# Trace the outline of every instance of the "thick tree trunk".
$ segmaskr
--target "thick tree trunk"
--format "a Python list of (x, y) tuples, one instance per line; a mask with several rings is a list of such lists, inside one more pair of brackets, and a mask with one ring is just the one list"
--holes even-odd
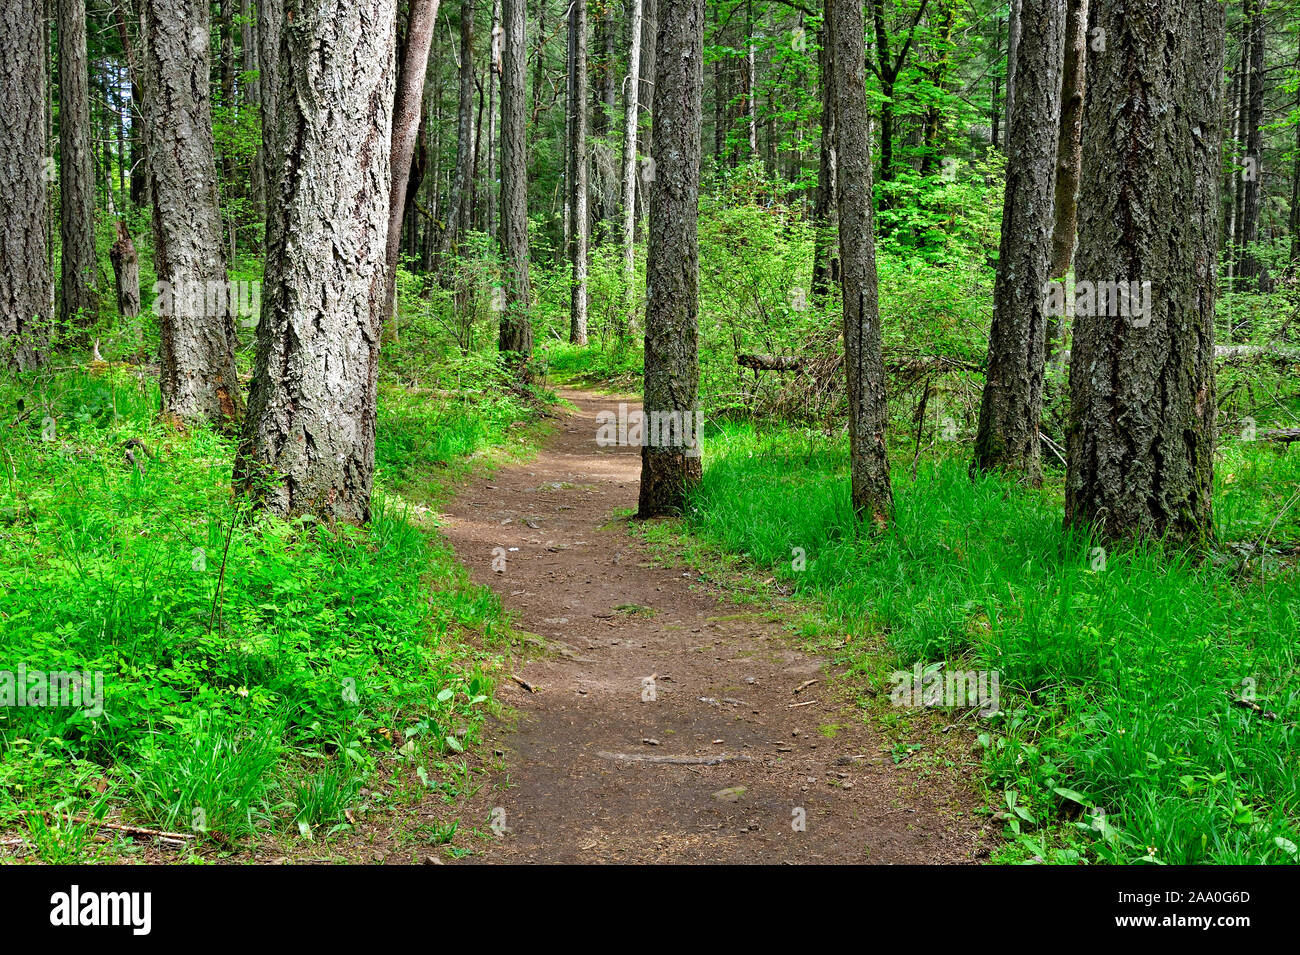
[(160, 384), (163, 413), (183, 423), (207, 420), (228, 431), (236, 425), (244, 409), (233, 352), (236, 337), (222, 244), (209, 89), (209, 6), (206, 0), (141, 0), (141, 65), (153, 206), (155, 271), (158, 278), (161, 346)]
[(467, 230), (470, 219), (469, 201), (472, 189), (473, 155), (473, 120), (475, 65), (473, 55), (474, 0), (462, 0), (460, 12), (460, 61), (458, 100), (456, 160), (447, 211), (446, 224), (439, 250), (440, 279), (445, 287), (452, 277), (449, 266), (454, 259), (462, 231)]
[(522, 380), (530, 380), (533, 337), (530, 317), (531, 307), (527, 206), (527, 164), (525, 94), (526, 62), (526, 0), (503, 0), (503, 20), (501, 154), (501, 198), (499, 239), (503, 261), (505, 292), (500, 321), (499, 349)]
[(45, 363), (54, 306), (53, 282), (47, 255), (49, 235), (48, 176), (53, 161), (44, 154), (46, 92), (44, 14), (41, 0), (8, 0), (0, 9), (0, 221), (4, 224), (0, 244), (0, 362), (27, 371)]
[(835, 124), (836, 108), (833, 53), (829, 30), (829, 20), (833, 12), (833, 0), (824, 0), (825, 16), (819, 39), (819, 90), (821, 102), (821, 120), (818, 175), (812, 210), (812, 222), (815, 230), (811, 290), (814, 300), (822, 302), (839, 281), (839, 265), (837, 236)]
[(392, 177), (386, 247), (386, 290), (384, 298), (385, 314), (391, 316), (394, 305), (397, 267), (399, 262), (403, 220), (407, 203), (407, 190), (411, 175), (412, 160), (421, 122), (426, 70), (439, 7), (439, 0), (413, 0), (410, 8), (406, 47), (392, 109), (390, 154)]
[(1042, 131), (1057, 131), (1060, 122), (1066, 0), (1019, 0), (1019, 18), (1023, 41), (1017, 44), (1017, 89), (1007, 132), (1007, 176), (987, 368), (972, 469), (1014, 471), (1033, 486), (1041, 482), (1039, 428), (1045, 355), (1044, 295), (1047, 281), (1049, 248), (1054, 226), (1053, 203), (1056, 174), (1057, 138)]
[(368, 520), (373, 483), (379, 338), (386, 315), (386, 240), (390, 218), (392, 116), (395, 88), (395, 0), (288, 0), (291, 17), (285, 21), (280, 70), (283, 81), (279, 120), (286, 154), (269, 222), (266, 287), (248, 415), (235, 467), (235, 487), (281, 516), (309, 513), (357, 523)]
[(98, 268), (95, 245), (95, 164), (92, 152), (85, 0), (58, 0), (58, 27), (61, 262), (61, 293), (59, 297), (59, 319), (66, 329), (83, 327), (94, 322), (98, 314), (97, 272)]
[(1076, 314), (1070, 374), (1071, 401), (1065, 510), (1067, 526), (1093, 527), (1107, 538), (1149, 537), (1194, 540), (1210, 537), (1216, 409), (1213, 357), (1225, 13), (1218, 0), (1093, 0), (1092, 26), (1105, 30), (1106, 48), (1095, 55), (1086, 96), (1077, 278), (1098, 282), (1150, 282), (1149, 310), (1136, 316)]
[(702, 116), (704, 0), (659, 0), (653, 108), (655, 132), (652, 150), (654, 177), (650, 190), (650, 222), (647, 267), (647, 307), (644, 346), (644, 406), (647, 434), (643, 448), (638, 510), (640, 519), (682, 512), (688, 491), (701, 477), (698, 388), (698, 203)]
[(587, 46), (587, 13), (586, 0), (573, 0), (569, 22), (569, 36), (573, 68), (569, 114), (570, 136), (568, 146), (571, 159), (568, 203), (572, 227), (568, 252), (571, 270), (570, 305), (570, 344), (586, 345), (588, 335), (588, 253), (590, 222), (588, 210), (589, 181), (587, 103), (588, 89)]
[(633, 325), (635, 314), (635, 229), (637, 209), (636, 195), (637, 183), (637, 146), (643, 9), (642, 0), (632, 0), (629, 36), (629, 59), (623, 146), (622, 194), (623, 198), (622, 245), (623, 265), (624, 315), (619, 331), (620, 335)]
[(865, 87), (864, 26), (861, 5), (840, 0), (828, 11), (835, 72), (836, 121), (835, 125), (838, 166), (838, 201), (849, 436), (852, 505), (857, 518), (880, 530), (891, 522), (893, 505), (886, 445), (887, 412), (873, 230), (871, 150)]

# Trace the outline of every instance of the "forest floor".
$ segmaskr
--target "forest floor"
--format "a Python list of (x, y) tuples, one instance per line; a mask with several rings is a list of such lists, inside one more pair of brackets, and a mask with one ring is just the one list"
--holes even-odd
[[(461, 825), (482, 826), (465, 862), (967, 863), (988, 857), (990, 834), (978, 794), (956, 766), (921, 776), (891, 760), (888, 742), (870, 727), (824, 660), (798, 650), (777, 605), (756, 614), (682, 566), (665, 566), (626, 526), (638, 494), (639, 448), (597, 446), (596, 414), (623, 400), (585, 391), (565, 391), (576, 411), (559, 425), (535, 458), (470, 482), (443, 510), (443, 533), (474, 580), (497, 590), (520, 631), (537, 635), (541, 652), (517, 660), (498, 693), (509, 714), (487, 733), (499, 759), (484, 761), (485, 780), (454, 808)], [(505, 571), (494, 570), (495, 548), (505, 548)], [(432, 796), (421, 812), (446, 818), (447, 805), (431, 812)]]

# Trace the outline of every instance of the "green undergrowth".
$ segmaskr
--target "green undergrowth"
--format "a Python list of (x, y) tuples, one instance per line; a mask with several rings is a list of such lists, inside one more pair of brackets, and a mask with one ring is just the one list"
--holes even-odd
[[(816, 431), (728, 424), (712, 428), (705, 446), (705, 472), (684, 524), (698, 539), (744, 557), (798, 597), (823, 609), (803, 619), (804, 637), (831, 645), (842, 662), (887, 700), (902, 685), (901, 672), (998, 674), (998, 711), (985, 719), (975, 708), (947, 708), (947, 718), (972, 728), (1008, 839), (1002, 861), (1146, 863), (1294, 863), (1297, 859), (1300, 774), (1296, 724), (1300, 711), (1296, 634), (1300, 631), (1300, 584), (1294, 559), (1300, 528), (1286, 504), (1300, 484), (1300, 454), (1283, 455), (1263, 442), (1225, 442), (1217, 470), (1218, 544), (1196, 557), (1154, 545), (1110, 549), (1062, 528), (1059, 480), (1039, 492), (1010, 487), (993, 477), (971, 482), (960, 446), (920, 461), (915, 480), (905, 467), (895, 467), (896, 526), (880, 537), (858, 537), (850, 510), (846, 454), (841, 442)], [(900, 741), (925, 738), (917, 706), (884, 706)]]
[(105, 846), (84, 821), (98, 816), (189, 834), (197, 848), (234, 852), (267, 836), (317, 840), (352, 824), (364, 782), (396, 760), (427, 776), (439, 776), (476, 742), (492, 700), (504, 615), (495, 594), (472, 584), (422, 513), (422, 505), (445, 494), (470, 457), (494, 448), (523, 450), (535, 432), (536, 402), (495, 385), (494, 371), (466, 363), (424, 390), (395, 379), (381, 385), (374, 517), (366, 528), (273, 518), (250, 510), (230, 493), (233, 443), (202, 427), (182, 435), (157, 423), (157, 385), (120, 366), (93, 377), (76, 370), (0, 383), (0, 680), (23, 667), (30, 674), (87, 673), (89, 687), (57, 705), (0, 705), (0, 830), (25, 838), (39, 860), (76, 861), (140, 851), (127, 843)]

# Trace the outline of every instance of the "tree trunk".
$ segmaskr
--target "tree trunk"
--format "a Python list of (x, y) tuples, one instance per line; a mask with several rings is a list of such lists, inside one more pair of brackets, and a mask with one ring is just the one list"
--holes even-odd
[(384, 299), (385, 315), (391, 316), (395, 300), (396, 272), (399, 261), (403, 219), (407, 203), (407, 190), (410, 179), (412, 160), (421, 122), (426, 70), (439, 7), (439, 0), (413, 0), (410, 8), (406, 48), (397, 84), (391, 119), (391, 172), (389, 221), (386, 233), (386, 289)]
[(619, 203), (618, 192), (620, 185), (618, 164), (613, 143), (617, 109), (617, 60), (616, 51), (620, 4), (605, 2), (592, 10), (596, 18), (594, 30), (597, 53), (593, 60), (597, 72), (592, 78), (593, 103), (591, 133), (593, 151), (591, 200), (593, 221), (596, 225), (597, 242), (603, 242), (613, 236)]
[(1018, 53), (1022, 31), (1022, 0), (1009, 0), (1007, 61), (1003, 124), (1006, 134), (1006, 145), (1009, 152), (1011, 146), (1011, 118), (1016, 92), (1017, 79)]
[[(241, 0), (241, 55), (243, 75), (241, 79), (241, 103), (243, 107), (261, 108), (261, 62), (259, 58), (257, 15), (253, 7), (253, 0)], [(249, 174), (250, 191), (255, 215), (264, 221), (266, 204), (266, 170), (265, 143), (260, 141)], [(248, 75), (257, 73), (258, 79), (250, 81)]]
[[(641, 89), (638, 95), (639, 109), (638, 151), (641, 156), (653, 156), (653, 139), (652, 108), (654, 100), (654, 84), (656, 73), (656, 48), (658, 32), (658, 0), (642, 0), (643, 23), (642, 27)], [(642, 177), (638, 177), (638, 187), (641, 194), (637, 206), (641, 212), (640, 219), (644, 219), (650, 207), (649, 196), (650, 183)]]
[(887, 411), (873, 231), (872, 182), (869, 123), (865, 91), (864, 26), (861, 5), (841, 0), (828, 10), (835, 77), (839, 231), (848, 412), (852, 506), (858, 519), (879, 530), (890, 524), (893, 509), (886, 440)]
[(49, 237), (48, 172), (52, 171), (52, 159), (44, 155), (46, 94), (44, 15), (41, 0), (8, 0), (0, 9), (0, 220), (4, 225), (0, 247), (0, 362), (24, 371), (40, 366), (46, 359), (54, 306), (54, 287), (47, 254)]
[(624, 317), (619, 330), (621, 336), (634, 322), (636, 308), (635, 295), (635, 242), (637, 171), (637, 142), (643, 9), (642, 0), (631, 0), (632, 7), (629, 34), (629, 58), (624, 131), (622, 188), (623, 202), (622, 241), (624, 300)]
[(1211, 536), (1213, 457), (1215, 435), (1214, 328), (1225, 13), (1218, 0), (1095, 0), (1090, 25), (1105, 29), (1106, 45), (1089, 77), (1084, 120), (1079, 239), (1075, 275), (1092, 281), (1150, 282), (1149, 308), (1139, 318), (1076, 314), (1070, 374), (1071, 401), (1065, 510), (1067, 526), (1094, 527), (1104, 538), (1163, 537), (1193, 541)]
[(158, 278), (161, 346), (160, 387), (163, 413), (182, 423), (208, 420), (225, 431), (236, 427), (244, 405), (234, 361), (235, 327), (230, 305), (219, 208), (210, 99), (209, 6), (206, 0), (141, 0), (141, 66), (153, 207), (155, 272)]
[(890, 181), (893, 161), (893, 118), (894, 114), (893, 99), (894, 91), (893, 87), (894, 75), (891, 69), (891, 57), (889, 51), (889, 39), (885, 21), (884, 0), (871, 0), (878, 76), (881, 88), (880, 123), (881, 160), (880, 177), (882, 181)]
[(587, 110), (588, 84), (587, 51), (587, 13), (586, 0), (573, 0), (569, 20), (569, 33), (573, 67), (569, 113), (570, 138), (568, 145), (571, 158), (572, 177), (569, 183), (569, 205), (572, 227), (569, 249), (571, 272), (570, 305), (570, 344), (586, 345), (588, 335), (588, 254), (590, 222), (588, 211), (588, 188), (589, 180)]
[(835, 123), (836, 107), (833, 52), (829, 31), (829, 20), (833, 12), (833, 0), (824, 0), (825, 18), (819, 35), (819, 89), (821, 101), (821, 120), (818, 175), (813, 204), (812, 221), (815, 230), (811, 290), (814, 300), (822, 302), (839, 281), (839, 264), (837, 238)]
[(999, 104), (999, 98), (1001, 90), (1001, 79), (995, 67), (996, 61), (1001, 49), (1001, 33), (1002, 23), (1001, 19), (995, 19), (994, 24), (991, 53), (989, 54), (988, 69), (991, 75), (991, 87), (990, 110), (989, 114), (991, 134), (991, 145), (994, 150), (999, 149), (999, 126), (1001, 115), (1001, 108)]
[(1266, 283), (1261, 265), (1250, 245), (1258, 241), (1262, 203), (1261, 182), (1263, 174), (1264, 72), (1265, 29), (1261, 0), (1246, 0), (1245, 7), (1246, 26), (1250, 39), (1250, 56), (1245, 119), (1246, 129), (1246, 169), (1243, 177), (1243, 220), (1241, 232), (1242, 250), (1239, 274), (1242, 279), (1258, 282), (1261, 291)]
[(313, 514), (358, 523), (369, 519), (374, 466), (379, 338), (386, 315), (386, 238), (390, 220), (392, 177), (390, 162), (392, 111), (394, 107), (396, 0), (289, 0), (280, 65), (283, 95), (279, 118), (286, 155), (269, 223), (265, 295), (248, 416), (235, 466), (234, 485), (277, 515)]
[(98, 314), (95, 202), (95, 164), (92, 152), (85, 0), (58, 0), (60, 192), (61, 254), (61, 293), (59, 297), (59, 321), (66, 329), (81, 328), (93, 323)]
[(502, 67), (502, 49), (503, 31), (501, 21), (501, 0), (492, 0), (492, 30), (489, 57), (488, 79), (489, 83), (487, 153), (487, 180), (485, 192), (487, 233), (492, 236), (498, 233), (498, 221), (499, 173), (497, 161), (499, 146), (497, 98)]
[(115, 275), (118, 311), (121, 318), (138, 331), (138, 325), (135, 321), (141, 310), (141, 299), (139, 283), (139, 265), (137, 253), (125, 222), (119, 219), (115, 224), (115, 240), (110, 249), (110, 261)]
[[(1060, 120), (1057, 148), (1057, 165), (1054, 192), (1054, 222), (1048, 278), (1063, 280), (1071, 268), (1077, 235), (1077, 204), (1082, 154), (1082, 128), (1088, 43), (1088, 0), (1068, 0)], [(1048, 361), (1053, 361), (1064, 333), (1064, 317), (1051, 314), (1046, 317), (1045, 355)]]
[(259, 154), (263, 163), (262, 174), (269, 205), (274, 201), (273, 192), (283, 165), (283, 158), (277, 144), (278, 100), (278, 78), (280, 59), (280, 41), (285, 12), (285, 0), (257, 0), (257, 41), (259, 70), (258, 85), (263, 137)]
[(526, 0), (503, 0), (502, 111), (500, 138), (501, 163), (500, 244), (503, 261), (505, 292), (500, 321), (499, 349), (522, 380), (530, 380), (533, 336), (530, 318), (531, 306), (527, 206), (527, 173), (525, 91), (526, 65)]
[(659, 0), (653, 108), (655, 131), (652, 150), (654, 178), (650, 190), (650, 225), (647, 267), (647, 308), (644, 344), (644, 408), (647, 434), (643, 448), (638, 513), (639, 519), (682, 512), (690, 488), (700, 480), (698, 322), (698, 203), (702, 116), (704, 0)]
[(1061, 120), (1059, 126), (1054, 201), (1055, 224), (1053, 228), (1049, 277), (1063, 278), (1070, 269), (1077, 235), (1077, 201), (1082, 151), (1082, 128), (1088, 43), (1087, 25), (1089, 0), (1068, 0), (1061, 99)]
[(1243, 17), (1241, 24), (1241, 53), (1236, 78), (1236, 95), (1233, 102), (1234, 111), (1231, 129), (1233, 160), (1232, 189), (1227, 270), (1227, 282), (1230, 292), (1236, 288), (1235, 278), (1240, 267), (1242, 258), (1245, 193), (1244, 177), (1239, 169), (1245, 144), (1247, 127), (1251, 37), (1249, 18)]
[[(1296, 125), (1295, 147), (1291, 183), (1292, 187), (1290, 209), (1289, 229), (1291, 240), (1289, 261), (1292, 277), (1300, 277), (1300, 121)], [(1300, 76), (1300, 44), (1297, 44), (1295, 71)], [(1297, 111), (1300, 111), (1300, 88), (1297, 88)]]
[(449, 197), (446, 221), (439, 252), (440, 266), (440, 280), (445, 287), (450, 283), (451, 275), (450, 267), (456, 253), (461, 233), (467, 228), (470, 220), (469, 200), (472, 188), (473, 154), (473, 121), (475, 66), (473, 55), (474, 0), (462, 0), (460, 12), (460, 61), (457, 124), (457, 145), (453, 181)]
[(757, 156), (757, 73), (755, 45), (753, 41), (754, 25), (752, 0), (746, 0), (746, 72), (745, 76), (746, 112), (749, 154), (747, 158), (751, 161)]
[(1043, 130), (1057, 131), (1060, 122), (1066, 0), (1019, 0), (1019, 18), (1024, 41), (1017, 44), (1017, 89), (1007, 131), (1007, 177), (986, 377), (979, 417), (973, 469), (1014, 471), (1035, 487), (1041, 480), (1039, 426), (1041, 415), (1045, 350), (1044, 301), (1054, 220), (1053, 212), (1057, 150), (1057, 136), (1043, 134)]

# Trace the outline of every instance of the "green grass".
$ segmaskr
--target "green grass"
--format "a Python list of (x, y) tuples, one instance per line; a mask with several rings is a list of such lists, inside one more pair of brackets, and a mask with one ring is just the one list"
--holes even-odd
[[(481, 381), (477, 391), (467, 383), (477, 370), (464, 367), (463, 394), (453, 401), (391, 381), (382, 387), (374, 519), (366, 528), (280, 520), (252, 512), (230, 493), (232, 443), (203, 428), (182, 436), (156, 422), (157, 388), (120, 368), (95, 378), (74, 371), (0, 384), (0, 670), (102, 672), (103, 708), (0, 706), (0, 828), (29, 832), (43, 858), (85, 857), (95, 846), (74, 826), (34, 815), (38, 811), (77, 816), (107, 812), (151, 826), (196, 833), (200, 845), (238, 846), (264, 832), (296, 833), (340, 827), (360, 782), (395, 755), (394, 729), (403, 731), (402, 759), (432, 767), (474, 745), (493, 692), (495, 658), (489, 646), (504, 626), (502, 607), (491, 591), (471, 585), (450, 551), (411, 504), (445, 492), (466, 457), (489, 447), (526, 443), (532, 406)], [(127, 461), (124, 443), (142, 440), (154, 457), (133, 448), (138, 467)]]
[[(985, 723), (973, 715), (989, 781), (997, 789), (1010, 840), (1004, 858), (1179, 863), (1297, 862), (1300, 777), (1296, 724), (1300, 709), (1296, 635), (1300, 632), (1300, 585), (1294, 561), (1276, 557), (1261, 570), (1255, 552), (1231, 543), (1263, 535), (1300, 482), (1300, 455), (1281, 456), (1262, 444), (1227, 443), (1218, 467), (1218, 550), (1202, 560), (1147, 545), (1101, 553), (1086, 537), (1062, 532), (1060, 490), (1025, 491), (989, 478), (972, 483), (960, 456), (922, 462), (916, 479), (895, 467), (896, 526), (878, 539), (858, 538), (850, 511), (845, 448), (814, 431), (724, 424), (706, 441), (704, 477), (687, 516), (687, 527), (702, 538), (747, 557), (823, 607), (835, 630), (854, 637), (837, 652), (863, 678), (889, 690), (889, 671), (944, 661), (949, 669), (999, 671), (1002, 711)], [(1248, 689), (1278, 720), (1265, 720), (1227, 699)], [(1293, 514), (1273, 525), (1272, 541), (1298, 542)], [(905, 737), (914, 711), (900, 711), (897, 729)], [(828, 636), (830, 629), (809, 624), (808, 637)], [(797, 547), (806, 555), (805, 570), (796, 570)]]

